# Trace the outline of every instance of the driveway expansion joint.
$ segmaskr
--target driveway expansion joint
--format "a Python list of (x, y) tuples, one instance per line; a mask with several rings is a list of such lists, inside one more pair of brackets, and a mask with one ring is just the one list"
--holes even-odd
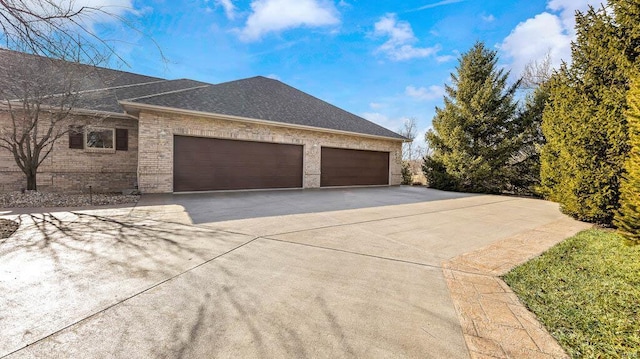
[(385, 257), (379, 256), (363, 253), (334, 248), (303, 243), (295, 242), (263, 236), (255, 239), (264, 239), (266, 240), (295, 245), (313, 248), (349, 254), (371, 258), (401, 263), (436, 269), (441, 269), (442, 267), (438, 265), (410, 261), (394, 258)]
[(434, 210), (408, 214), (409, 215), (391, 216), (382, 218), (378, 218), (369, 220), (359, 221), (329, 225), (325, 226), (313, 227), (297, 230), (287, 232), (275, 233), (269, 235), (271, 236), (276, 236), (292, 234), (318, 230), (328, 229), (363, 224), (392, 220), (406, 218), (417, 217), (430, 214), (439, 213), (443, 213), (490, 205), (514, 201), (516, 199), (506, 199), (497, 201), (479, 204), (476, 204), (442, 210)]

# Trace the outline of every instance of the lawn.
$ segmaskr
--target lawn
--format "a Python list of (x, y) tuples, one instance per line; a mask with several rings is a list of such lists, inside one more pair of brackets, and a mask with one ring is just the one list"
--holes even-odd
[(582, 232), (554, 247), (539, 257), (514, 269), (503, 278), (526, 305), (533, 312), (571, 356), (575, 358), (640, 358), (640, 245), (631, 246), (611, 230), (590, 230)]

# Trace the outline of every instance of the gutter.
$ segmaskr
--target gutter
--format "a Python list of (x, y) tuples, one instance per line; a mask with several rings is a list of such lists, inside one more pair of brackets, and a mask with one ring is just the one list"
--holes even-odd
[[(70, 115), (97, 116), (103, 116), (109, 118), (130, 119), (137, 120), (137, 117), (131, 115), (127, 113), (118, 113), (106, 111), (94, 110), (78, 108), (73, 108), (68, 111)], [(59, 112), (59, 108), (55, 106), (45, 105), (41, 105), (41, 110), (46, 111), (55, 112)], [(8, 106), (3, 103), (0, 103), (0, 111), (8, 111), (12, 110)], [(20, 106), (22, 106), (22, 102), (18, 100), (12, 100), (9, 102), (15, 103)], [(14, 111), (19, 111), (21, 107), (13, 108)]]

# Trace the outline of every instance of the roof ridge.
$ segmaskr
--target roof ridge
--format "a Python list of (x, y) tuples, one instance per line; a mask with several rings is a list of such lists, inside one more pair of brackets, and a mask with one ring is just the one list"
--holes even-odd
[(211, 85), (206, 84), (208, 85), (204, 85), (193, 87), (181, 89), (170, 91), (148, 95), (132, 98), (122, 99), (117, 101), (135, 101), (137, 100), (150, 98), (160, 96), (177, 93), (204, 88), (211, 87)]
[(171, 81), (176, 81), (174, 80), (170, 80), (162, 79), (162, 80), (146, 82), (124, 85), (94, 89), (85, 90), (77, 92), (78, 94), (82, 94), (94, 92), (113, 90), (118, 89), (132, 87), (144, 85), (153, 84)]
[[(97, 92), (106, 91), (118, 89), (138, 86), (172, 81), (174, 80), (161, 80), (159, 81), (154, 81), (136, 84), (132, 84), (119, 86), (110, 87), (95, 89), (91, 89), (74, 92), (72, 93), (76, 95), (92, 93)], [(56, 94), (45, 95), (44, 98), (54, 98), (66, 95), (64, 93), (54, 93)], [(13, 99), (9, 101), (20, 101), (20, 99)]]

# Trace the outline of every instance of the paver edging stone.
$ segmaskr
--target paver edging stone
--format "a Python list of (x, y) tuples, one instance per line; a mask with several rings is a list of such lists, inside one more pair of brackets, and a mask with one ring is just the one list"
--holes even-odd
[(443, 263), (442, 270), (458, 315), (471, 358), (570, 358), (563, 349), (531, 312), (527, 309), (504, 281), (499, 277), (515, 267), (529, 260), (570, 236), (592, 225), (565, 218), (560, 220), (508, 238), (479, 249), (453, 258)]

